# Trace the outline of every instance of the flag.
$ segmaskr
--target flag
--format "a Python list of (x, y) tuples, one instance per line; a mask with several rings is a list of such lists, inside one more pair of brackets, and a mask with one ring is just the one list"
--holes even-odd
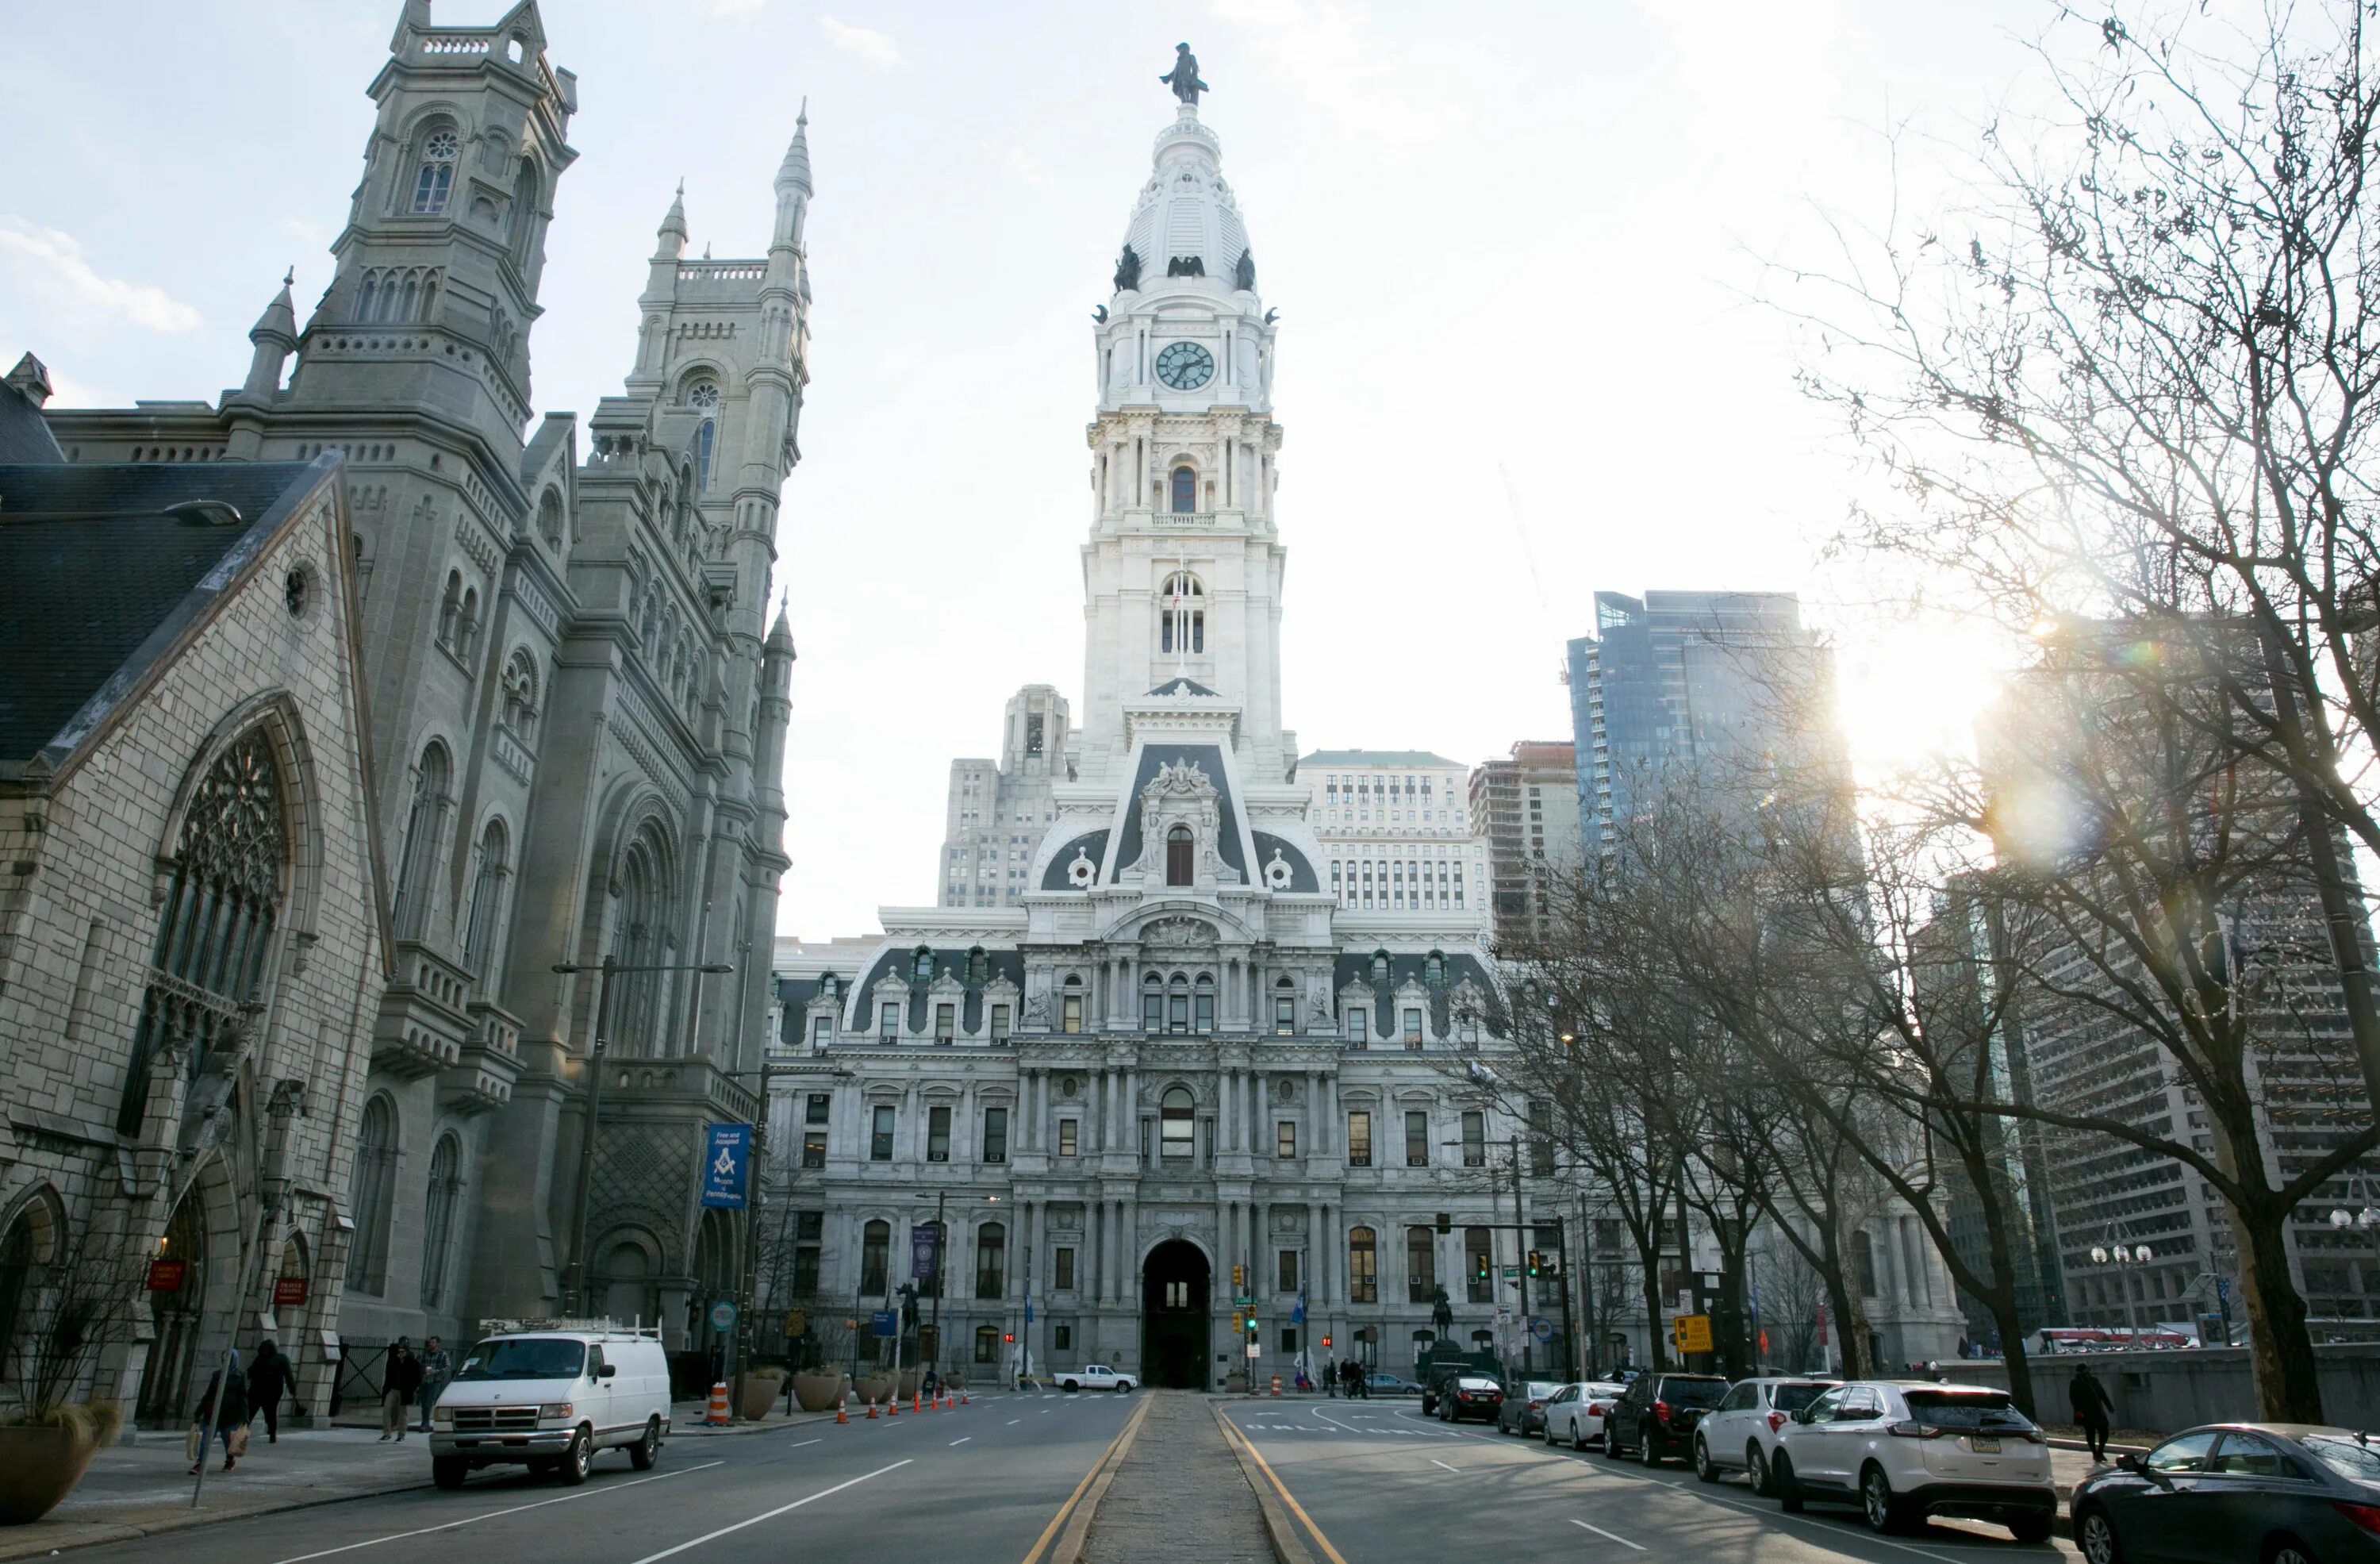
[(1305, 1291), (1301, 1287), (1291, 1318), (1291, 1325), (1301, 1325), (1305, 1323), (1306, 1312)]

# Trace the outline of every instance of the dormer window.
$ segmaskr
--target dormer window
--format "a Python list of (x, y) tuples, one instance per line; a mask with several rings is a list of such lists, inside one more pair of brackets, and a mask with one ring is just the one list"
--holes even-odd
[(428, 133), (422, 143), (410, 207), (413, 214), (432, 215), (442, 214), (447, 205), (459, 151), (459, 138), (453, 128), (443, 125)]
[(1169, 830), (1166, 846), (1166, 884), (1170, 886), (1187, 886), (1193, 885), (1195, 857), (1193, 834), (1187, 825), (1176, 825)]

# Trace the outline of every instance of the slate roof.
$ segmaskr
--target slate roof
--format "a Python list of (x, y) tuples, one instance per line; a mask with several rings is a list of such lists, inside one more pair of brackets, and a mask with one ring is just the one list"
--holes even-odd
[(41, 410), (41, 403), (21, 385), (45, 397), (49, 394), (46, 372), (38, 360), (28, 352), (0, 385), (0, 464), (62, 463), (66, 458)]
[(1222, 861), (1240, 873), (1244, 883), (1255, 883), (1244, 855), (1232, 782), (1224, 765), (1220, 745), (1151, 742), (1143, 748), (1137, 771), (1132, 781), (1114, 865), (1108, 876), (1109, 883), (1120, 883), (1123, 871), (1138, 861), (1142, 849), (1141, 793), (1156, 778), (1160, 766), (1195, 762), (1218, 793), (1219, 823), (1218, 852)]
[(210, 606), (285, 520), (289, 510), (335, 470), (335, 457), (314, 462), (87, 465), (0, 465), (0, 775), (19, 776), (37, 758), (55, 765), (70, 754), (120, 697)]
[(1461, 764), (1432, 752), (1420, 751), (1324, 750), (1312, 752), (1299, 759), (1299, 766), (1434, 766), (1455, 767)]
[(1151, 696), (1187, 696), (1214, 697), (1219, 692), (1184, 677), (1177, 677), (1160, 685), (1148, 692)]

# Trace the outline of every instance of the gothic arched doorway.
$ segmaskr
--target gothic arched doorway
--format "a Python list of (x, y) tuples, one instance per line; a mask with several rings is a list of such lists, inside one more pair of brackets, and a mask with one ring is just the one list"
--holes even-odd
[(1157, 1245), (1144, 1264), (1145, 1303), (1141, 1362), (1148, 1385), (1193, 1389), (1206, 1388), (1211, 1377), (1207, 1366), (1212, 1340), (1208, 1314), (1211, 1283), (1209, 1265), (1203, 1252), (1187, 1240), (1174, 1240)]
[[(145, 1426), (166, 1426), (177, 1422), (189, 1393), (205, 1296), (206, 1243), (201, 1195), (195, 1188), (186, 1193), (170, 1216), (153, 1261), (178, 1265), (178, 1271), (161, 1271), (152, 1264), (147, 1299), (152, 1312), (155, 1331), (145, 1367), (137, 1409), (138, 1421)], [(168, 1289), (156, 1283), (170, 1277), (176, 1284)]]

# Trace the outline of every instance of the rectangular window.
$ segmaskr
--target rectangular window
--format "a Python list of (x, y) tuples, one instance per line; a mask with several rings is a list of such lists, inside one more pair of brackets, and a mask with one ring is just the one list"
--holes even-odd
[(882, 1222), (869, 1222), (864, 1229), (860, 1290), (864, 1296), (880, 1296), (887, 1294), (890, 1238), (890, 1225)]
[(952, 1111), (948, 1106), (935, 1106), (929, 1109), (929, 1124), (927, 1161), (936, 1163), (947, 1163), (950, 1159), (951, 1120)]
[(1348, 1117), (1347, 1158), (1349, 1167), (1372, 1167), (1371, 1117), (1368, 1111), (1352, 1111)]
[(886, 1043), (897, 1042), (900, 1030), (900, 1006), (895, 1002), (885, 1002), (880, 1006), (880, 1040)]
[(986, 1326), (978, 1327), (975, 1333), (975, 1362), (981, 1364), (991, 1364), (997, 1362), (1000, 1333), (994, 1326)]
[(808, 1094), (806, 1104), (805, 1123), (810, 1126), (826, 1126), (830, 1121), (832, 1100), (831, 1094)]
[(1539, 1099), (1528, 1103), (1528, 1115), (1531, 1135), (1530, 1158), (1532, 1177), (1551, 1177), (1555, 1170), (1555, 1151), (1552, 1140), (1552, 1106), (1549, 1101)]
[(1001, 1106), (986, 1108), (983, 1133), (983, 1161), (991, 1164), (1005, 1163), (1006, 1154), (1008, 1109)]
[(1414, 1226), (1406, 1228), (1408, 1301), (1415, 1303), (1427, 1303), (1433, 1301), (1436, 1289), (1434, 1229), (1427, 1226)]
[(1072, 1327), (1070, 1324), (1057, 1324), (1052, 1326), (1052, 1350), (1059, 1352), (1072, 1352)]
[(1366, 1228), (1358, 1228), (1351, 1231), (1349, 1242), (1347, 1282), (1349, 1302), (1354, 1303), (1376, 1303), (1378, 1300), (1377, 1277), (1377, 1248), (1373, 1231)]
[(831, 1016), (821, 1015), (813, 1018), (811, 1027), (811, 1038), (814, 1049), (823, 1051), (831, 1045), (833, 1029), (833, 1021)]
[(935, 1016), (935, 1041), (938, 1045), (947, 1045), (953, 1043), (955, 1032), (955, 1019), (956, 1006), (945, 1003), (937, 1005)]
[(1469, 1167), (1484, 1167), (1486, 1163), (1484, 1124), (1484, 1111), (1467, 1110), (1462, 1114), (1462, 1142), (1463, 1166)]
[(1410, 1110), (1404, 1116), (1405, 1165), (1410, 1167), (1426, 1167), (1429, 1162), (1427, 1115), (1424, 1110)]
[(887, 1163), (892, 1159), (895, 1108), (889, 1105), (881, 1105), (874, 1108), (870, 1152), (870, 1160)]
[(1492, 1249), (1490, 1229), (1483, 1227), (1471, 1227), (1464, 1229), (1464, 1272), (1467, 1301), (1476, 1304), (1492, 1302), (1493, 1299)]
[(1209, 1034), (1214, 1031), (1215, 1005), (1212, 992), (1201, 991), (1195, 996), (1195, 1031), (1200, 1034)]
[(1152, 1034), (1160, 1032), (1162, 1029), (1163, 996), (1158, 989), (1144, 990), (1142, 1018), (1144, 1032)]
[(1052, 1287), (1058, 1290), (1072, 1290), (1075, 1285), (1075, 1249), (1071, 1246), (1061, 1246), (1054, 1250)]
[(1062, 1032), (1070, 1034), (1081, 1033), (1083, 1016), (1083, 997), (1078, 994), (1070, 994), (1063, 997), (1062, 1008)]
[(1296, 1141), (1296, 1127), (1293, 1121), (1282, 1120), (1277, 1122), (1276, 1143), (1276, 1155), (1278, 1159), (1288, 1160), (1293, 1159), (1297, 1156)]
[(1346, 1013), (1345, 1025), (1345, 1040), (1357, 1048), (1367, 1047), (1369, 1009), (1361, 1006), (1350, 1006)]
[(1070, 1157), (1077, 1155), (1077, 1130), (1078, 1119), (1069, 1118), (1061, 1119), (1059, 1124), (1058, 1153), (1061, 1156)]
[(814, 1298), (819, 1289), (820, 1268), (820, 1249), (815, 1243), (797, 1245), (795, 1250), (791, 1285), (794, 1297), (801, 1299)]
[(977, 1272), (975, 1296), (978, 1301), (998, 1301), (1003, 1296), (1005, 1269), (1004, 1250), (1004, 1226), (993, 1222), (978, 1228), (977, 1240)]
[(1276, 996), (1275, 1005), (1274, 1029), (1276, 1035), (1293, 1035), (1295, 1029), (1295, 998), (1292, 994)]
[(1175, 1034), (1186, 1033), (1189, 1029), (1189, 997), (1186, 993), (1178, 993), (1170, 994), (1168, 1003), (1168, 1030)]
[(1282, 1295), (1293, 1295), (1298, 1291), (1299, 1271), (1299, 1252), (1294, 1250), (1281, 1250), (1277, 1252), (1277, 1290)]
[(1010, 1034), (1010, 1007), (1004, 1004), (991, 1006), (990, 1034), (990, 1040), (995, 1045), (1005, 1042)]
[(1423, 1047), (1423, 1011), (1417, 1008), (1409, 1008), (1402, 1011), (1402, 1045), (1408, 1050), (1417, 1050)]
[(826, 1167), (828, 1149), (828, 1137), (823, 1131), (806, 1131), (802, 1142), (801, 1165), (804, 1169), (819, 1169)]
[(1281, 1354), (1286, 1357), (1293, 1357), (1298, 1350), (1299, 1331), (1294, 1326), (1281, 1328), (1280, 1339)]

